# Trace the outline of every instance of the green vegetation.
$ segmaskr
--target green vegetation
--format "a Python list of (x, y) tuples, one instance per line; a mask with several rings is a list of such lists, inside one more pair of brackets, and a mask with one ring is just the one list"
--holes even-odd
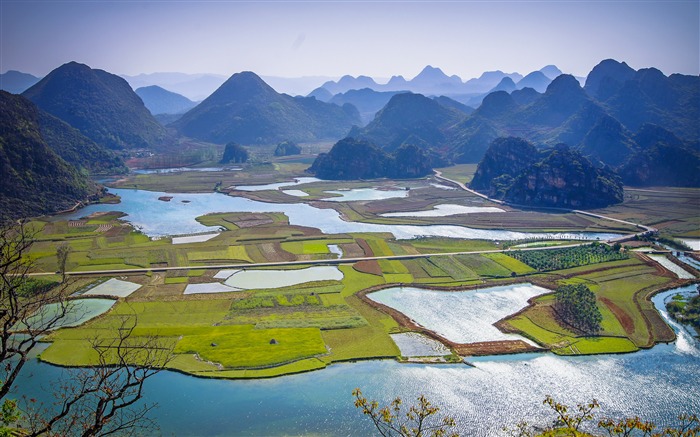
[[(69, 208), (97, 193), (96, 187), (76, 168), (68, 163), (53, 149), (48, 140), (42, 133), (39, 118), (40, 110), (25, 98), (0, 91), (0, 166), (4, 169), (0, 175), (0, 218), (4, 219), (29, 217), (50, 213)], [(63, 130), (73, 130), (68, 126), (63, 124)]]
[(670, 301), (666, 303), (666, 308), (671, 316), (676, 320), (682, 323), (687, 324), (695, 328), (696, 332), (700, 333), (700, 295), (690, 297), (686, 299), (679, 295), (677, 295)]
[(489, 196), (505, 200), (514, 204), (550, 207), (577, 208), (588, 208), (601, 207), (621, 202), (623, 198), (622, 181), (616, 173), (608, 168), (599, 168), (594, 165), (580, 152), (562, 144), (550, 149), (538, 150), (530, 143), (520, 138), (497, 138), (490, 145), (478, 167), (470, 187), (488, 194)]
[(430, 160), (424, 150), (413, 144), (403, 144), (392, 154), (388, 154), (372, 143), (366, 140), (349, 137), (336, 142), (330, 152), (320, 154), (308, 171), (321, 179), (334, 180), (374, 179), (386, 177), (401, 178), (399, 179), (422, 177), (431, 173)]
[(562, 286), (557, 289), (554, 307), (559, 317), (566, 323), (587, 334), (594, 334), (601, 330), (602, 315), (596, 304), (596, 297), (585, 284), (572, 284)]
[(629, 255), (625, 253), (618, 251), (608, 245), (597, 243), (593, 243), (589, 245), (543, 251), (539, 250), (521, 251), (510, 251), (508, 254), (514, 258), (540, 271), (560, 270), (580, 266), (611, 261), (627, 259)]
[(256, 329), (252, 326), (219, 326), (202, 328), (190, 331), (177, 342), (174, 352), (180, 354), (196, 353), (204, 360), (220, 364), (225, 368), (270, 366), (326, 353), (325, 347), (318, 329), (310, 328), (282, 329)]
[(233, 163), (240, 164), (244, 163), (248, 161), (248, 153), (246, 149), (242, 146), (234, 142), (230, 142), (226, 144), (224, 151), (223, 156), (220, 161), (221, 164), (226, 164)]
[(653, 268), (642, 263), (636, 258), (626, 260), (614, 261), (612, 266), (600, 269), (588, 267), (586, 272), (582, 267), (557, 272), (558, 285), (577, 285), (585, 284), (595, 296), (595, 304), (601, 314), (600, 329), (594, 337), (577, 331), (571, 326), (560, 321), (558, 313), (555, 309), (556, 297), (554, 293), (535, 298), (531, 306), (500, 323), (502, 328), (520, 333), (559, 354), (621, 353), (649, 347), (659, 341), (671, 341), (676, 337), (654, 308), (649, 297), (657, 289), (670, 282), (670, 278), (658, 276)]
[[(345, 277), (340, 281), (319, 281), (283, 288), (210, 294), (182, 295), (186, 285), (218, 282), (216, 271), (193, 268), (152, 273), (132, 278), (145, 287), (117, 303), (112, 310), (81, 327), (57, 331), (46, 340), (54, 342), (41, 357), (49, 361), (69, 365), (93, 362), (87, 339), (114, 329), (120, 317), (131, 313), (137, 317), (136, 338), (154, 336), (177, 349), (170, 367), (202, 376), (229, 378), (265, 377), (318, 369), (336, 361), (396, 356), (400, 353), (388, 334), (405, 330), (391, 317), (371, 307), (355, 294), (372, 286), (398, 284), (453, 287), (484, 286), (512, 281), (515, 276), (527, 275), (529, 281), (551, 287), (584, 284), (594, 293), (602, 318), (597, 336), (582, 333), (557, 321), (554, 295), (537, 297), (532, 306), (502, 324), (507, 329), (520, 332), (560, 354), (628, 352), (668, 337), (668, 331), (644, 297), (669, 281), (634, 257), (619, 253), (600, 243), (548, 251), (512, 250), (496, 253), (432, 256), (428, 258), (367, 261), (339, 266)], [(291, 226), (283, 213), (223, 212), (197, 218), (201, 223), (218, 228), (220, 234), (207, 242), (173, 245), (169, 239), (151, 240), (120, 220), (120, 213), (105, 213), (70, 222), (38, 220), (30, 224), (39, 237), (30, 255), (39, 269), (52, 272), (59, 270), (55, 247), (67, 244), (66, 271), (137, 267), (152, 268), (327, 259), (336, 257), (327, 246), (340, 245), (344, 257), (408, 255), (502, 249), (512, 243), (432, 237), (395, 241), (390, 234), (364, 233), (325, 235), (311, 228)], [(601, 229), (601, 222), (574, 214), (547, 214), (535, 212), (508, 211), (487, 215), (485, 225), (521, 223), (525, 229)], [(299, 168), (295, 163), (274, 162), (268, 165), (251, 165), (239, 172), (231, 172), (232, 184), (265, 183), (292, 179)], [(446, 195), (450, 202), (474, 204), (481, 202), (462, 192), (430, 187), (430, 180), (412, 181), (409, 199), (424, 210)], [(404, 203), (391, 199), (381, 201), (331, 204), (349, 218), (390, 223), (392, 219), (377, 216)], [(262, 352), (271, 346), (261, 341), (273, 331), (315, 333), (314, 341), (287, 342), (278, 356)], [(202, 171), (179, 174), (146, 175), (149, 184), (169, 184), (178, 179), (192, 186), (211, 186), (213, 175)], [(328, 197), (324, 190), (338, 189), (337, 183), (316, 182), (303, 189), (313, 198)], [(459, 217), (435, 218), (444, 223), (471, 223), (484, 213)], [(371, 181), (343, 182), (343, 188), (378, 186)], [(252, 194), (269, 200), (284, 196), (281, 192), (257, 192)], [(251, 361), (245, 363), (227, 355), (251, 355)], [(380, 184), (394, 189), (398, 183), (389, 181)], [(76, 288), (87, 288), (89, 281), (82, 281)], [(245, 343), (232, 341), (240, 333)], [(420, 219), (405, 219), (410, 223), (422, 223)]]

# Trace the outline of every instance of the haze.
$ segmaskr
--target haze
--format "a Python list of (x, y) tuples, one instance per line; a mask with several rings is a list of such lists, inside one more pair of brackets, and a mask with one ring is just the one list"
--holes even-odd
[(508, 2), (290, 2), (94, 1), (1, 1), (1, 41), (0, 71), (18, 70), (42, 76), (63, 63), (74, 60), (115, 73), (131, 75), (167, 71), (229, 75), (242, 70), (282, 77), (364, 75), (387, 78), (398, 73), (410, 79), (429, 63), (466, 80), (488, 70), (518, 71), (524, 74), (552, 63), (571, 74), (586, 75), (601, 59), (614, 58), (626, 62), (633, 68), (656, 67), (667, 73), (699, 74), (699, 1)]

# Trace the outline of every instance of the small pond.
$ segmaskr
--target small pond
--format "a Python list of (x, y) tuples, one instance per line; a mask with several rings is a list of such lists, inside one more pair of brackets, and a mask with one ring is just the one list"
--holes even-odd
[(495, 327), (493, 323), (526, 307), (529, 298), (552, 291), (527, 283), (463, 291), (440, 291), (409, 287), (394, 287), (367, 294), (369, 298), (399, 311), (422, 326), (435, 332), (447, 339), (459, 343), (467, 343), (503, 340), (524, 339), (520, 336), (503, 333)]
[(201, 242), (205, 242), (210, 240), (219, 235), (219, 233), (209, 233), (205, 234), (200, 234), (188, 236), (172, 237), (172, 244), (183, 244)]
[[(58, 323), (54, 324), (54, 328), (71, 327), (80, 325), (85, 322), (106, 312), (113, 306), (117, 300), (98, 298), (73, 299), (66, 302), (66, 314)], [(61, 305), (57, 303), (43, 306), (42, 309), (29, 318), (30, 326), (41, 326), (43, 323), (47, 323), (58, 315), (61, 310)], [(26, 328), (26, 324), (20, 323), (14, 328), (20, 330)]]
[(131, 173), (138, 174), (156, 174), (173, 173), (194, 171), (197, 172), (209, 172), (232, 171), (238, 171), (243, 170), (239, 167), (205, 167), (201, 168), (189, 167), (178, 167), (176, 168), (150, 169), (130, 169)]
[(142, 285), (135, 283), (114, 278), (108, 280), (80, 294), (86, 296), (92, 295), (97, 296), (104, 296), (127, 297), (137, 290), (142, 287)]
[(691, 273), (674, 263), (663, 255), (655, 255), (649, 254), (648, 256), (668, 270), (672, 272), (677, 276), (682, 279), (692, 279), (695, 277)]
[(382, 190), (374, 188), (357, 188), (359, 189), (343, 190), (336, 190), (324, 191), (327, 193), (336, 194), (341, 197), (333, 197), (321, 199), (327, 201), (340, 202), (361, 201), (382, 200), (394, 198), (403, 198), (408, 197), (410, 191), (403, 189)]
[(321, 180), (314, 177), (301, 177), (291, 181), (276, 183), (256, 185), (235, 185), (229, 188), (231, 188), (242, 191), (256, 191), (273, 190), (277, 190), (284, 187), (288, 187), (311, 183), (315, 182), (319, 182)]
[(282, 190), (282, 193), (292, 196), (299, 197), (307, 197), (310, 195), (304, 191), (300, 190)]
[(437, 205), (432, 210), (420, 211), (398, 212), (380, 214), (383, 217), (443, 217), (462, 214), (483, 213), (489, 213), (504, 212), (503, 209), (495, 207), (479, 207), (449, 204), (443, 204)]
[(315, 266), (309, 268), (289, 270), (239, 270), (232, 273), (224, 283), (228, 286), (239, 290), (262, 289), (285, 287), (313, 281), (335, 280), (339, 281), (343, 279), (343, 274), (336, 266)]
[(343, 252), (339, 245), (329, 244), (327, 246), (330, 253), (337, 255), (337, 258), (342, 258), (343, 254)]
[(450, 355), (451, 351), (441, 343), (433, 339), (419, 333), (411, 332), (395, 334), (390, 335), (392, 339), (399, 348), (401, 356), (406, 357), (420, 357), (441, 356)]
[(700, 251), (700, 238), (677, 238), (675, 239), (679, 240), (683, 242), (690, 247), (695, 251)]

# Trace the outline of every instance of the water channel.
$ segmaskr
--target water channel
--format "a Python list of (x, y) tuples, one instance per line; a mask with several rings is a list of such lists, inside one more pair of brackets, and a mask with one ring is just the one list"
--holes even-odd
[[(147, 235), (153, 237), (200, 233), (213, 230), (195, 221), (196, 217), (215, 212), (284, 212), (288, 217), (291, 225), (307, 226), (311, 223), (326, 234), (334, 234), (354, 232), (392, 232), (397, 239), (409, 239), (421, 236), (436, 236), (467, 239), (512, 240), (532, 238), (607, 240), (620, 234), (584, 232), (556, 232), (542, 233), (520, 232), (505, 230), (475, 229), (452, 225), (387, 225), (345, 221), (335, 209), (320, 209), (304, 203), (289, 204), (269, 203), (215, 193), (168, 193), (123, 189), (110, 189), (111, 192), (121, 197), (121, 204), (100, 204), (90, 205), (73, 213), (58, 216), (58, 218), (71, 220), (80, 218), (96, 212), (119, 211), (126, 213), (125, 219)], [(172, 197), (171, 201), (165, 202), (157, 200), (162, 196)]]

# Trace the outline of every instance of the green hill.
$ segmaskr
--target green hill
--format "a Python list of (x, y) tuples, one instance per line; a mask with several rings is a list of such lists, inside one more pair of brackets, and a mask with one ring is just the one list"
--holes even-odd
[(165, 139), (165, 130), (153, 117), (126, 81), (118, 76), (74, 62), (70, 62), (55, 69), (40, 81), (22, 94), (36, 104), (39, 108), (64, 121), (98, 144), (110, 149), (149, 148), (159, 145)]
[(275, 144), (285, 140), (300, 142), (343, 138), (354, 124), (360, 124), (358, 110), (350, 105), (339, 106), (319, 101), (312, 97), (293, 97), (278, 93), (253, 72), (241, 72), (233, 75), (209, 97), (172, 124), (181, 134), (206, 141), (217, 143), (226, 143), (232, 141), (244, 144)]
[(579, 152), (564, 145), (538, 151), (528, 142), (519, 138), (498, 138), (492, 143), (478, 167), (470, 186), (491, 196), (502, 199), (514, 204), (550, 207), (577, 208), (592, 208), (601, 207), (621, 202), (623, 198), (622, 182), (617, 174), (607, 167), (596, 167)]

